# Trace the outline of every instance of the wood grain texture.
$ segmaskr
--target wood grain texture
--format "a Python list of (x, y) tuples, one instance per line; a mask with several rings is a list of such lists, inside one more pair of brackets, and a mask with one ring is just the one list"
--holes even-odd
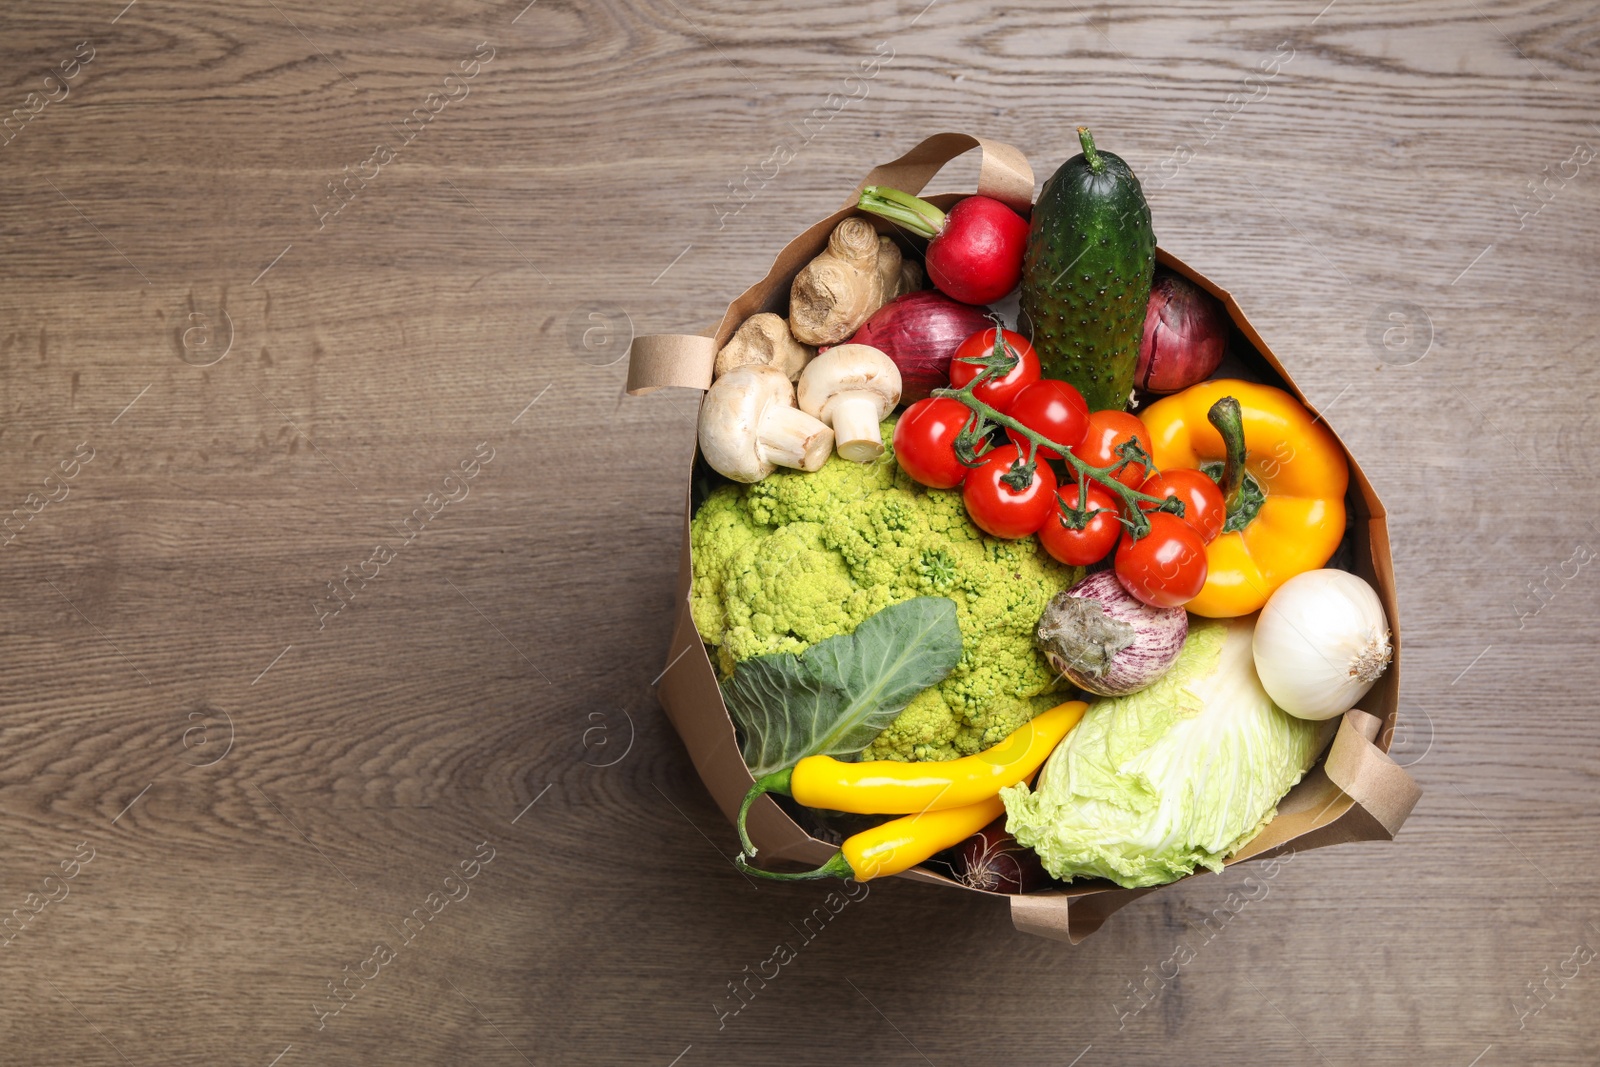
[[(1529, 200), (1527, 187), (1600, 138), (1600, 15), (1580, 0), (1068, 4), (890, 0), (783, 7), (721, 0), (355, 3), (10, 3), (0, 23), (0, 339), (0, 514), (21, 508), (0, 558), (0, 914), (51, 900), (0, 951), (0, 1058), (17, 1063), (925, 1064), (1592, 1063), (1599, 977), (1587, 966), (1519, 1020), (1529, 989), (1597, 939), (1595, 570), (1560, 579), (1561, 562), (1600, 543), (1595, 504), (1600, 162)], [(650, 694), (668, 638), (693, 395), (621, 396), (628, 333), (699, 330), (870, 168), (938, 129), (974, 132), (1022, 146), (1044, 178), (1083, 122), (1145, 178), (1161, 243), (1230, 290), (1359, 457), (1390, 510), (1407, 645), (1400, 754), (1428, 792), (1398, 841), (1300, 855), (1210, 941), (1197, 929), (1249, 872), (1196, 879), (1133, 904), (1076, 949), (1017, 935), (996, 901), (890, 881), (806, 936), (823, 887), (751, 885), (728, 866), (732, 840)], [(317, 602), (383, 545), (392, 558), (320, 629)], [(334, 1016), (328, 985), (362, 968), (380, 940), (397, 950)], [(730, 994), (784, 940), (798, 957), (739, 1006)], [(1130, 994), (1184, 945), (1194, 955), (1145, 1007)], [(495, 855), (437, 911), (427, 903), (483, 844)], [(94, 56), (39, 106), (46, 81), (87, 40)], [(893, 56), (861, 90), (845, 81), (874, 52)], [(948, 167), (935, 189), (971, 188), (971, 159)], [(494, 456), (468, 481), (443, 482), (483, 445)], [(760, 165), (781, 145), (795, 158), (766, 180)], [(395, 930), (419, 908), (428, 921), (406, 944)]]

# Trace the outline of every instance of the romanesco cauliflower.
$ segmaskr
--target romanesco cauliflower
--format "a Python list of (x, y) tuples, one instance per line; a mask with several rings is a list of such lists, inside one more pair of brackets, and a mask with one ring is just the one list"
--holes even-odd
[[(753, 485), (725, 485), (713, 491), (693, 518), (691, 610), (702, 638), (715, 648), (717, 667), (726, 678), (740, 660), (775, 652), (799, 652), (828, 636), (852, 632), (862, 621), (890, 604), (923, 595), (946, 596), (955, 602), (964, 643), (963, 659), (945, 681), (918, 696), (870, 746), (863, 757), (914, 760), (951, 759), (987, 748), (1051, 704), (1059, 681), (1033, 645), (1033, 629), (1049, 598), (1081, 577), (1081, 570), (1057, 564), (1030, 538), (1007, 542), (987, 537), (967, 519), (960, 492), (920, 487), (900, 471), (889, 448), (878, 460), (864, 465), (833, 457), (816, 473), (780, 471)], [(893, 420), (883, 425), (884, 441), (892, 439)]]

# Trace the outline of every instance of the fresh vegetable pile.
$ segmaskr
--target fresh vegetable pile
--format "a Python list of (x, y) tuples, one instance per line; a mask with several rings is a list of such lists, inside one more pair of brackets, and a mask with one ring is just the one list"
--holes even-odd
[[(1218, 301), (1186, 278), (1157, 269), (1149, 209), (1132, 169), (1079, 129), (1083, 152), (1060, 167), (1027, 218), (995, 199), (967, 196), (946, 211), (903, 191), (870, 184), (821, 252), (793, 278), (787, 312), (751, 315), (718, 354), (699, 422), (700, 456), (724, 480), (705, 493), (691, 521), (692, 619), (711, 652), (754, 784), (740, 814), (741, 868), (770, 878), (877, 877), (927, 863), (978, 889), (1025, 893), (1087, 876), (1129, 887), (1154, 886), (1221, 863), (1258, 833), (1329, 741), (1328, 721), (1354, 707), (1390, 663), (1389, 629), (1376, 594), (1358, 575), (1327, 567), (1346, 535), (1349, 465), (1337, 438), (1287, 391), (1229, 374), (1230, 319)], [(786, 873), (759, 868), (744, 818), (772, 794), (819, 815), (896, 816), (856, 831), (820, 869)], [(989, 307), (1021, 288), (1016, 328)]]

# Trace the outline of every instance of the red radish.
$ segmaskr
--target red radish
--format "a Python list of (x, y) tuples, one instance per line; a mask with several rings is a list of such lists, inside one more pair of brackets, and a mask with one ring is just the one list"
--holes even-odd
[(900, 369), (902, 385), (901, 400), (909, 404), (928, 397), (933, 389), (949, 385), (950, 363), (954, 353), (967, 337), (991, 325), (984, 309), (959, 302), (933, 290), (922, 290), (901, 296), (885, 305), (872, 315), (847, 342), (865, 344), (884, 352)]
[(938, 289), (959, 301), (983, 305), (1003, 298), (1019, 285), (1030, 224), (1001, 201), (975, 194), (958, 201), (948, 213), (917, 197), (885, 186), (866, 186), (857, 205), (861, 210), (887, 218), (916, 234), (930, 238), (925, 260), (928, 277)]

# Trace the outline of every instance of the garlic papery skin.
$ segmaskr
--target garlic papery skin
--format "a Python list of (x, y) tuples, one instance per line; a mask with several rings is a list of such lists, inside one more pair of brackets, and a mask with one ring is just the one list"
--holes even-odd
[(1327, 720), (1352, 709), (1389, 666), (1393, 653), (1390, 632), (1381, 602), (1372, 587), (1359, 576), (1335, 568), (1306, 571), (1288, 580), (1274, 592), (1260, 612), (1253, 637), (1253, 653), (1258, 676), (1274, 703), (1287, 713), (1307, 720)]

